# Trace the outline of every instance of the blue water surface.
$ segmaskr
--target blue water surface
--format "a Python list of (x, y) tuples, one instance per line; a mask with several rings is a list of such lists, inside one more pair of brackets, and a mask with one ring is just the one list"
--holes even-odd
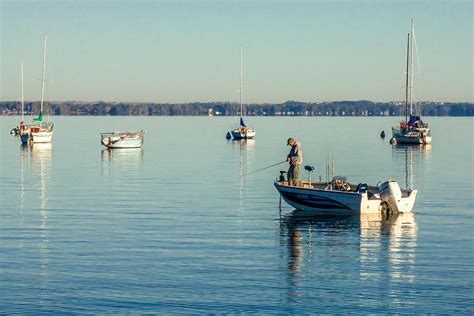
[[(21, 147), (18, 139), (7, 134), (19, 121), (19, 117), (0, 117), (0, 179), (0, 314), (75, 313), (276, 313), (280, 314), (339, 313), (410, 313), (474, 314), (473, 118), (425, 118), (432, 126), (433, 145), (423, 147), (389, 146), (390, 126), (397, 123), (397, 118), (275, 117), (247, 118), (247, 123), (255, 126), (258, 135), (254, 141), (240, 142), (225, 141), (225, 134), (239, 118), (199, 117), (54, 117), (55, 129), (52, 144)], [(285, 159), (288, 149), (286, 139), (291, 136), (302, 143), (304, 163), (316, 166), (316, 175), (325, 178), (326, 159), (334, 160), (335, 174), (346, 175), (350, 181), (374, 184), (381, 180), (394, 179), (402, 186), (414, 187), (419, 191), (413, 214), (394, 216), (386, 220), (373, 216), (358, 218), (304, 218), (284, 203), (280, 216), (278, 195), (272, 184), (279, 171), (287, 168), (285, 164), (258, 172), (251, 172)], [(100, 145), (99, 132), (146, 129), (144, 147), (137, 150), (104, 150)], [(385, 140), (378, 138), (382, 129), (388, 134)]]

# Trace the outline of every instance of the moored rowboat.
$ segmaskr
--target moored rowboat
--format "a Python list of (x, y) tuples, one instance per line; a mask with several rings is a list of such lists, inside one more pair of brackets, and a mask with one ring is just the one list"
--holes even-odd
[(141, 148), (144, 140), (144, 135), (145, 131), (141, 130), (136, 132), (119, 132), (105, 133), (101, 133), (101, 144), (108, 148)]

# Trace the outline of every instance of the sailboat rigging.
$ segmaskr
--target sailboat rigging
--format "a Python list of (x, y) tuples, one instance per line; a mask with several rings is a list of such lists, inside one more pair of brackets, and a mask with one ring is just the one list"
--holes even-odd
[(242, 103), (243, 97), (243, 60), (242, 45), (240, 45), (240, 91), (239, 89), (240, 95), (240, 117), (239, 126), (231, 131), (231, 135), (234, 140), (247, 139), (253, 139), (256, 134), (254, 128), (247, 126), (244, 121), (243, 117), (244, 113), (243, 108), (243, 101)]
[(44, 44), (43, 59), (42, 80), (41, 95), (40, 112), (38, 117), (33, 119), (33, 125), (29, 129), (29, 138), (30, 142), (35, 143), (50, 143), (52, 138), (53, 130), (53, 123), (51, 122), (43, 121), (43, 112), (45, 89), (45, 80), (46, 63), (47, 41), (47, 34), (44, 34)]

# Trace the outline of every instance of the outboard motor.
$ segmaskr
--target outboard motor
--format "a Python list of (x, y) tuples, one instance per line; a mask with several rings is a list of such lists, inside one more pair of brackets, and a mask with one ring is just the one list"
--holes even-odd
[(382, 203), (387, 203), (390, 208), (392, 212), (394, 212), (398, 213), (399, 211), (398, 205), (401, 201), (402, 195), (401, 190), (398, 184), (395, 180), (392, 180), (384, 182), (379, 186), (380, 196)]

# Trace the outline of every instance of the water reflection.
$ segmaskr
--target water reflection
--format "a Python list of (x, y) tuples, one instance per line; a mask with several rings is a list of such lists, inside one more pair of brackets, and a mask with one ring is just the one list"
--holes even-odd
[[(358, 272), (358, 284), (379, 284), (383, 287), (394, 288), (389, 297), (394, 305), (401, 301), (404, 293), (399, 292), (400, 287), (395, 285), (401, 283), (411, 283), (415, 281), (415, 266), (417, 242), (417, 225), (413, 213), (397, 214), (384, 219), (380, 214), (373, 214), (361, 216), (339, 218), (309, 216), (300, 211), (294, 211), (289, 215), (282, 217), (280, 224), (280, 230), (281, 250), (285, 252), (288, 280), (288, 299), (291, 303), (298, 297), (298, 293), (304, 288), (306, 280), (310, 280), (315, 269), (318, 279), (321, 275), (328, 280), (340, 280), (342, 274), (353, 275)], [(340, 262), (353, 262), (348, 266), (342, 266)], [(360, 303), (365, 304), (363, 296)]]
[(426, 145), (400, 145), (392, 146), (392, 160), (398, 173), (404, 175), (405, 188), (410, 189), (415, 189), (416, 187), (418, 175), (420, 171), (420, 168), (424, 169), (425, 165), (430, 163), (431, 159), (431, 143)]
[(23, 247), (23, 237), (24, 237), (23, 233), (25, 214), (25, 172), (27, 160), (27, 154), (28, 156), (27, 150), (29, 149), (27, 144), (20, 144), (20, 219), (19, 226), (21, 230), (21, 235), (20, 244), (20, 248)]
[(144, 176), (143, 171), (143, 162), (144, 150), (141, 148), (129, 148), (125, 149), (102, 149), (101, 154), (102, 171), (101, 185), (104, 189), (103, 193), (108, 200), (118, 204), (127, 202), (142, 201)]
[(243, 235), (245, 219), (246, 219), (244, 202), (245, 198), (245, 184), (248, 179), (247, 174), (251, 168), (250, 163), (255, 160), (253, 156), (255, 149), (254, 147), (255, 143), (255, 139), (232, 140), (228, 142), (231, 146), (232, 151), (239, 150), (239, 166), (238, 170), (239, 174), (238, 190), (239, 194), (239, 204), (237, 210), (237, 221), (239, 225), (239, 231), (241, 235), (236, 241), (238, 245), (242, 246), (243, 242)]
[[(20, 156), (23, 163), (29, 157), (32, 168), (33, 187), (36, 189), (31, 193), (38, 192), (39, 194), (39, 212), (40, 220), (38, 232), (39, 232), (39, 241), (38, 245), (41, 259), (41, 274), (42, 278), (41, 283), (42, 288), (47, 288), (47, 282), (49, 258), (49, 246), (48, 205), (49, 187), (51, 186), (52, 154), (52, 143), (36, 143), (29, 146), (21, 146)], [(30, 199), (34, 201), (34, 196)], [(44, 295), (47, 296), (46, 290)]]
[(137, 176), (136, 172), (142, 168), (143, 160), (144, 153), (142, 148), (129, 148), (125, 149), (102, 149), (101, 153), (102, 167), (102, 171), (110, 174), (114, 174), (133, 175)]
[(143, 159), (143, 148), (129, 148), (125, 149), (102, 149), (101, 153), (101, 157), (102, 161), (121, 163), (140, 162), (140, 164)]

